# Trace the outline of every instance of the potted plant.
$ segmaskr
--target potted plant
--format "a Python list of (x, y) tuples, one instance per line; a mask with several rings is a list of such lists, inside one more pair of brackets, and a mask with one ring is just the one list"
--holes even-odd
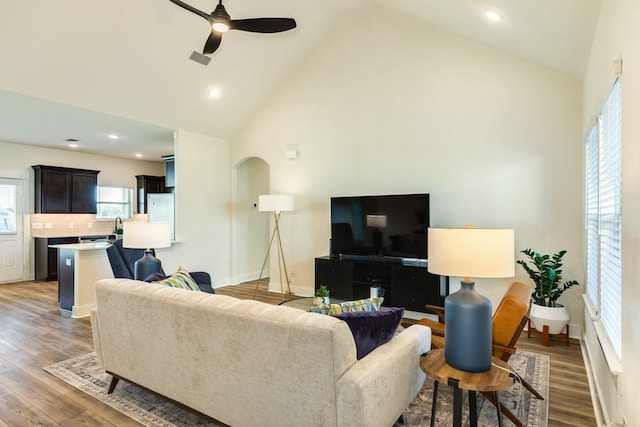
[(536, 285), (531, 297), (533, 301), (530, 313), (531, 324), (537, 330), (542, 331), (544, 326), (549, 326), (549, 334), (557, 334), (562, 332), (569, 321), (570, 317), (565, 307), (556, 301), (564, 291), (579, 283), (574, 280), (562, 282), (562, 259), (567, 251), (562, 250), (553, 255), (541, 254), (530, 249), (521, 250), (529, 259), (517, 261), (524, 269)]
[(115, 228), (113, 233), (114, 233), (117, 240), (120, 239), (122, 239), (123, 235), (123, 228), (119, 227), (121, 228)]
[(314, 296), (314, 302), (313, 300), (314, 305), (319, 306), (325, 304), (330, 304), (330, 302), (329, 298), (330, 292), (328, 288), (324, 285), (322, 285), (315, 291)]

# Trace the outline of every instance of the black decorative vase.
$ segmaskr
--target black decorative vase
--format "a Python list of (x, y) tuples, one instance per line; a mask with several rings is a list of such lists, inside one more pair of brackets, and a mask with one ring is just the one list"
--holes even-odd
[(492, 360), (492, 310), (490, 301), (474, 290), (474, 282), (463, 282), (459, 291), (448, 296), (445, 300), (445, 358), (448, 364), (457, 369), (469, 372), (484, 372), (490, 369)]

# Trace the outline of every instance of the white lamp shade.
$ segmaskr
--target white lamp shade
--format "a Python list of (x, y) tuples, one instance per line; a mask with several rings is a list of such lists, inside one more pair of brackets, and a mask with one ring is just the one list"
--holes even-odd
[(450, 276), (470, 278), (498, 278), (513, 277), (515, 273), (515, 262), (514, 229), (438, 228), (428, 228), (428, 271), (435, 274)]
[(259, 195), (259, 211), (264, 212), (273, 212), (294, 211), (294, 199), (293, 195)]
[(123, 222), (123, 247), (140, 249), (155, 248), (163, 248), (171, 246), (171, 224), (168, 222), (154, 222), (132, 221)]
[(387, 226), (387, 216), (385, 215), (366, 215), (366, 224), (368, 227), (383, 228)]

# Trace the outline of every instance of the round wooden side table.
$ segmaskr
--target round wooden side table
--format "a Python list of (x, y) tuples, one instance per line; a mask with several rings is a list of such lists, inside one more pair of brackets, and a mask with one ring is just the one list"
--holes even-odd
[(469, 410), (470, 426), (477, 427), (477, 415), (476, 392), (488, 392), (494, 394), (497, 410), (499, 427), (502, 425), (500, 403), (496, 392), (509, 388), (514, 382), (513, 368), (505, 362), (494, 357), (492, 359), (492, 365), (489, 371), (477, 373), (462, 371), (452, 367), (446, 362), (444, 355), (444, 349), (434, 349), (425, 354), (421, 359), (420, 364), (421, 368), (434, 382), (434, 388), (430, 426), (434, 427), (438, 385), (440, 383), (447, 384), (453, 387), (454, 407), (453, 425), (457, 427), (462, 424), (462, 390), (467, 390), (469, 394)]

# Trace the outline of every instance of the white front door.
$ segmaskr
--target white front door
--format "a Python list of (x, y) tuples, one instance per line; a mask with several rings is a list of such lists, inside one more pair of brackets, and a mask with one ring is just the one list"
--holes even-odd
[(20, 281), (23, 279), (23, 224), (22, 201), (22, 181), (15, 179), (0, 178), (0, 283)]

